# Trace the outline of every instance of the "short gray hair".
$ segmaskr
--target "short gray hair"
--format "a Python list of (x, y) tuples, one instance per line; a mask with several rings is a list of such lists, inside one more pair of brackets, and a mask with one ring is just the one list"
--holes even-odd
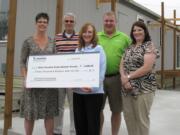
[(76, 15), (74, 13), (70, 12), (66, 13), (65, 13), (63, 17), (63, 19), (64, 21), (65, 17), (69, 16), (73, 17), (75, 22), (76, 22)]

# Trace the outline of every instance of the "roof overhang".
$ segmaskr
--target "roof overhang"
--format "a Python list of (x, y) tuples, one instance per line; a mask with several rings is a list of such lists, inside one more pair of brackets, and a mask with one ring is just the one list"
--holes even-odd
[(151, 18), (155, 20), (159, 20), (160, 19), (160, 15), (159, 15), (147, 8), (143, 6), (132, 0), (119, 0), (119, 4), (120, 3), (134, 9), (135, 10)]

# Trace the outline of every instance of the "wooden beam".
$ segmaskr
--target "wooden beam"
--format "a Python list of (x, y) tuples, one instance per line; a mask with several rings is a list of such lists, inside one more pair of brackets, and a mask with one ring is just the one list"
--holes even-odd
[(100, 3), (110, 3), (112, 1), (110, 0), (99, 0)]
[(176, 30), (176, 31), (180, 32), (180, 29), (175, 25), (171, 23), (167, 22), (165, 22), (165, 25), (171, 28)]
[(166, 20), (171, 21), (180, 21), (180, 18), (166, 18)]
[(116, 0), (96, 0), (96, 7), (99, 8), (99, 4), (102, 3), (109, 3), (110, 1), (111, 5), (111, 11), (115, 12), (116, 10)]
[(16, 24), (16, 20), (17, 4), (17, 0), (10, 0), (9, 3), (9, 8), (8, 25), (8, 38), (7, 49), (6, 66), (6, 78), (5, 95), (5, 104), (4, 121), (4, 129), (3, 134), (6, 135), (8, 134), (8, 129), (11, 128), (12, 124), (12, 106), (13, 84), (13, 77), (14, 59), (14, 52), (15, 38)]
[(96, 0), (96, 8), (99, 8), (100, 0)]
[(63, 14), (64, 4), (64, 0), (57, 0), (56, 13), (56, 24), (55, 28), (56, 26), (55, 30), (55, 34), (62, 32), (62, 28), (63, 18)]
[(158, 21), (154, 22), (156, 21), (148, 23), (148, 25), (159, 25), (160, 26), (161, 25), (160, 21)]
[(111, 0), (111, 11), (116, 12), (116, 0)]
[[(174, 29), (178, 32), (180, 32), (180, 28), (176, 27), (178, 26), (173, 24), (174, 23), (169, 22), (164, 19), (165, 23), (166, 26), (172, 29)], [(160, 23), (161, 23), (161, 20), (156, 20)]]
[[(176, 31), (177, 30), (173, 29), (173, 70), (177, 69), (176, 68), (176, 39), (177, 41), (176, 37), (177, 39), (176, 35)], [(173, 13), (174, 17), (174, 26), (176, 26), (176, 11), (175, 9)], [(176, 86), (176, 79), (177, 78), (173, 77), (173, 86), (174, 90)]]
[[(165, 23), (165, 26), (170, 28), (173, 29), (174, 29), (178, 32), (180, 32), (180, 28), (177, 27), (180, 26), (179, 24), (174, 25), (173, 23), (168, 22), (165, 20), (164, 19)], [(157, 20), (157, 22), (152, 22), (147, 25), (151, 26), (161, 26), (161, 20)]]
[[(161, 24), (159, 23), (151, 23), (146, 25), (149, 27), (147, 28), (156, 29), (156, 27), (160, 28), (161, 26)], [(167, 26), (165, 26), (165, 32), (169, 30), (173, 30)]]
[[(176, 69), (176, 70), (167, 69), (169, 70), (164, 70), (164, 77), (167, 78), (180, 77), (180, 70)], [(157, 74), (160, 75), (161, 74), (161, 70), (156, 71)]]
[[(166, 78), (180, 77), (180, 70), (172, 70), (168, 69), (170, 70), (164, 70), (164, 78), (165, 78), (168, 79)], [(156, 71), (157, 74), (160, 75), (161, 74), (161, 70)]]
[(164, 2), (161, 2), (161, 40), (162, 38), (161, 45), (161, 90), (163, 88), (164, 80), (164, 44), (165, 30), (165, 26), (164, 11)]

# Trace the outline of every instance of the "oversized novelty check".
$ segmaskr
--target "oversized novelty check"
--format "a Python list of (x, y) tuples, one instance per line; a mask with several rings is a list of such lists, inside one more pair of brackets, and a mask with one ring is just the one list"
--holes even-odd
[(100, 58), (99, 53), (75, 53), (71, 54), (66, 54), (50, 55), (46, 55), (30, 56), (28, 62), (28, 69), (26, 83), (26, 87), (29, 88), (68, 88), (89, 87), (99, 87), (99, 70)]

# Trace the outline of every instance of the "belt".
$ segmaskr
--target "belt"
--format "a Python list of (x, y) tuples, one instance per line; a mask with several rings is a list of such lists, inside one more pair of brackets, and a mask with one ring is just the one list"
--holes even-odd
[(110, 74), (104, 76), (106, 77), (111, 77), (119, 75), (119, 73), (114, 73), (116, 74)]

